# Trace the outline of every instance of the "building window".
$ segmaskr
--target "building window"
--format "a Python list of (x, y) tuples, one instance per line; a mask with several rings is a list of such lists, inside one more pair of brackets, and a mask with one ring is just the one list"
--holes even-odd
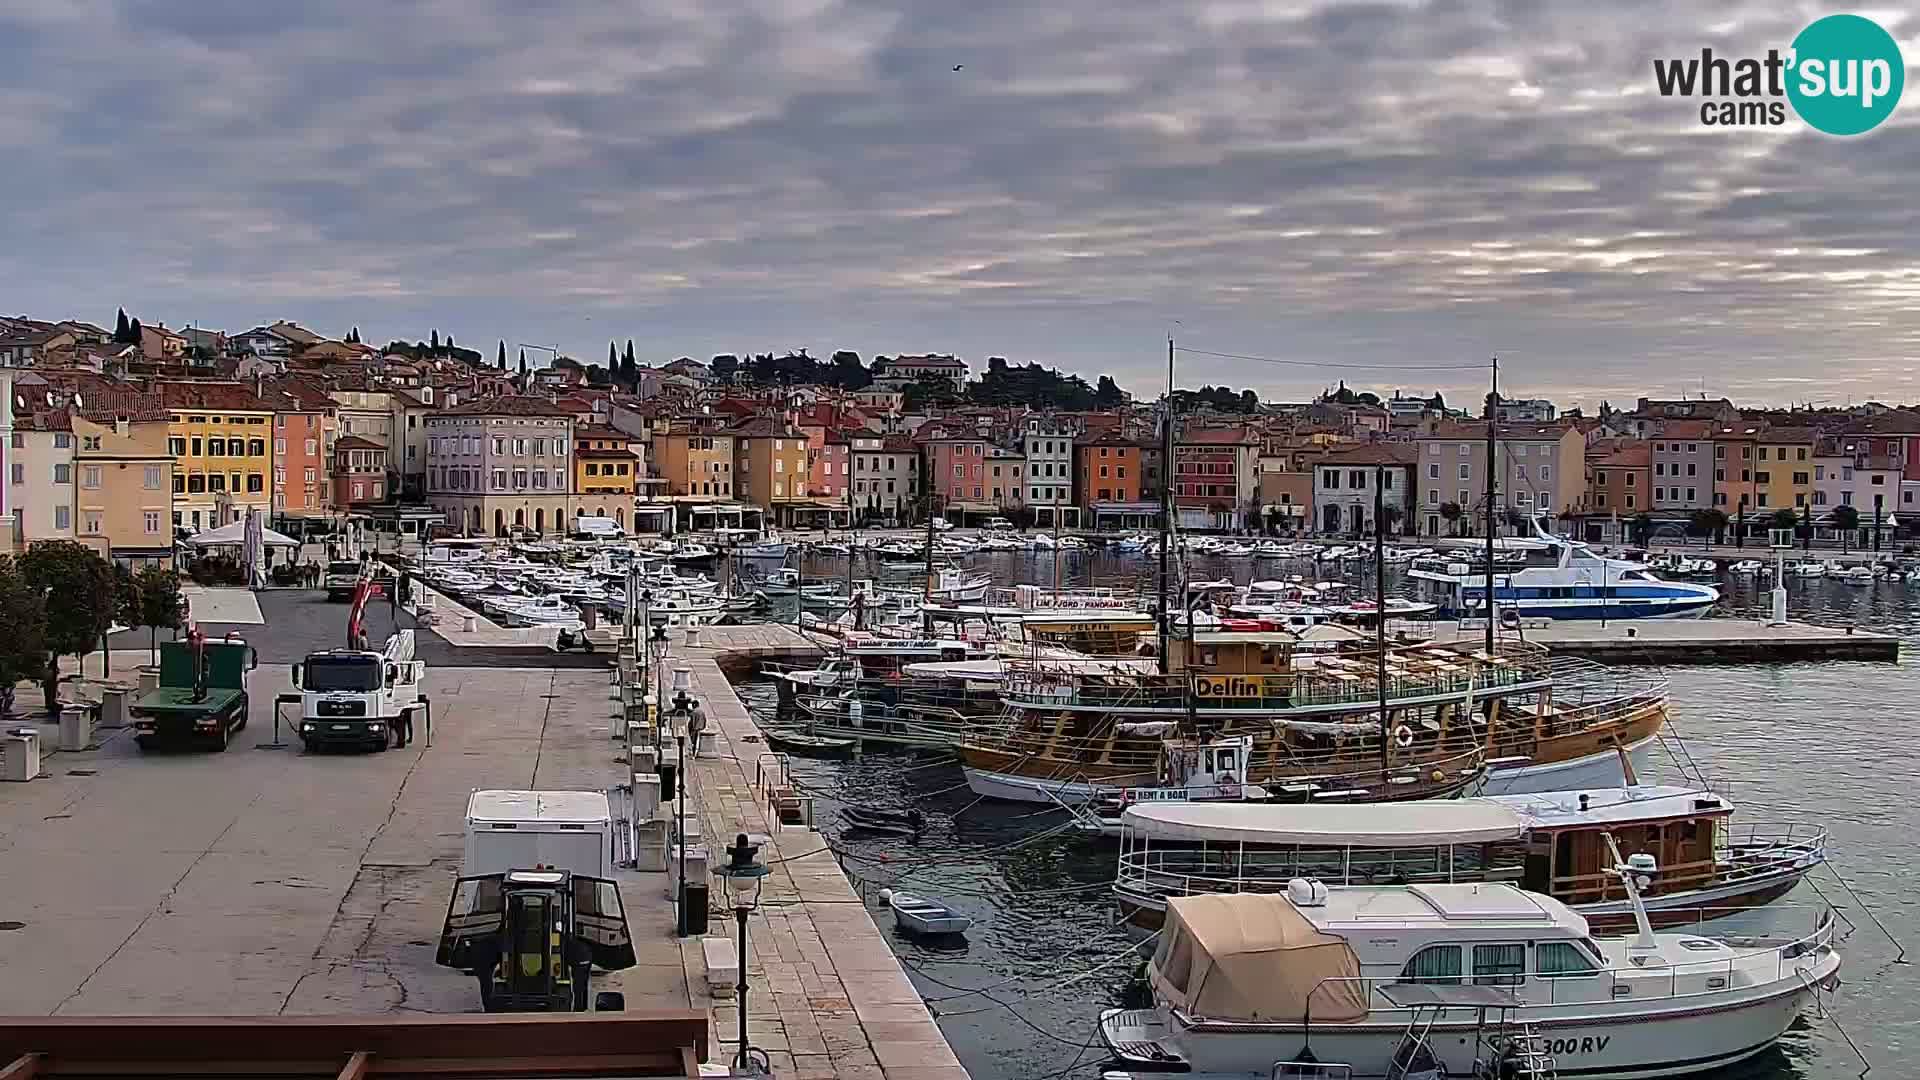
[(69, 507), (64, 505), (55, 505), (54, 510), (54, 527), (58, 530), (68, 530), (71, 525), (71, 511)]
[(249, 473), (246, 477), (246, 492), (251, 493), (260, 493), (264, 491), (265, 485), (265, 478), (263, 473)]
[(145, 511), (144, 516), (145, 533), (151, 536), (159, 534), (162, 526), (162, 513), (158, 511)]
[(492, 490), (504, 490), (507, 486), (507, 479), (508, 475), (507, 470), (502, 468), (492, 470)]
[(53, 465), (52, 475), (54, 484), (66, 484), (71, 482), (71, 465), (63, 463)]
[(1469, 463), (1461, 463), (1459, 466), (1459, 472), (1458, 479), (1463, 480), (1469, 480), (1471, 467)]
[(100, 466), (94, 465), (82, 466), (82, 474), (81, 487), (88, 489), (96, 489), (100, 487), (102, 470)]

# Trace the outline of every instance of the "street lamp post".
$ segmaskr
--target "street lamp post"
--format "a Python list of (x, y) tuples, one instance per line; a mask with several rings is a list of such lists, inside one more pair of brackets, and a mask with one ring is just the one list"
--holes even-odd
[(686, 840), (685, 836), (687, 777), (686, 749), (689, 738), (696, 737), (705, 724), (704, 712), (698, 702), (690, 698), (684, 687), (677, 687), (671, 715), (685, 724), (678, 739), (678, 765), (676, 771), (679, 840), (678, 875), (679, 887), (676, 894), (677, 936), (688, 937), (692, 930), (688, 907), (688, 884), (686, 876)]
[[(766, 1075), (771, 1071), (764, 1052), (751, 1047), (748, 1040), (747, 979), (748, 960), (747, 941), (747, 917), (758, 905), (761, 881), (770, 871), (756, 857), (759, 845), (750, 843), (745, 833), (737, 835), (735, 843), (726, 849), (729, 858), (727, 866), (720, 871), (726, 892), (737, 920), (739, 944), (737, 987), (739, 1022), (739, 1050), (732, 1064), (740, 1072), (756, 1071)], [(753, 1056), (758, 1053), (763, 1060), (756, 1063)]]
[(1881, 526), (1884, 495), (1877, 492), (1874, 496), (1874, 518), (1873, 549), (1876, 554), (1882, 550)]

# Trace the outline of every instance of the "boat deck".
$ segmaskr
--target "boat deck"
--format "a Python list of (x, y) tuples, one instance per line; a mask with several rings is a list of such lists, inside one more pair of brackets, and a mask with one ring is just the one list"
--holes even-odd
[[(1892, 662), (1899, 660), (1900, 640), (1892, 635), (1792, 622), (1776, 626), (1748, 619), (1707, 618), (1691, 619), (1607, 620), (1605, 624), (1591, 620), (1551, 622), (1523, 630), (1527, 640), (1546, 647), (1552, 655), (1578, 657), (1608, 664), (1629, 665), (1661, 665), (1849, 660)], [(1432, 627), (1435, 642), (1478, 641), (1484, 633), (1484, 623), (1435, 622)]]

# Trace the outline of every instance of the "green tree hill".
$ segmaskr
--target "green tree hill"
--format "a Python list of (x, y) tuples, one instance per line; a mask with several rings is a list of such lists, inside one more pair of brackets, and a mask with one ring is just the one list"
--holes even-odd
[(714, 380), (723, 385), (730, 385), (738, 375), (741, 366), (738, 356), (734, 354), (716, 354), (710, 359), (709, 368)]
[(35, 541), (20, 559), (20, 572), (27, 585), (46, 597), (45, 635), (43, 642), (44, 664), (40, 676), (48, 715), (56, 714), (58, 708), (59, 658), (64, 655), (80, 658), (97, 646), (116, 614), (114, 578), (108, 563), (91, 550), (71, 541)]
[(27, 583), (16, 560), (0, 556), (0, 718), (10, 714), (14, 704), (15, 685), (22, 680), (42, 680), (46, 662), (45, 631), (45, 593)]
[(873, 375), (862, 361), (858, 353), (841, 349), (833, 354), (829, 364), (827, 376), (831, 386), (850, 391), (863, 390), (873, 382)]

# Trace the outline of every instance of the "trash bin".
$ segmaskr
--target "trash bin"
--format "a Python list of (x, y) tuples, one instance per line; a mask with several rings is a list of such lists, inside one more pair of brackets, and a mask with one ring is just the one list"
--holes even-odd
[(75, 703), (62, 706), (59, 723), (59, 749), (64, 752), (75, 752), (87, 749), (92, 740), (92, 725), (93, 709), (92, 705)]
[(35, 779), (41, 771), (41, 766), (38, 728), (22, 727), (0, 735), (0, 781), (25, 782)]
[(126, 727), (127, 722), (127, 690), (118, 688), (111, 688), (104, 691), (100, 710), (99, 727), (103, 729), (114, 729)]
[(682, 886), (680, 909), (682, 936), (700, 936), (706, 934), (709, 928), (709, 886), (706, 882), (687, 881)]
[(660, 797), (663, 802), (670, 802), (677, 798), (677, 761), (660, 761), (657, 770), (660, 780)]

